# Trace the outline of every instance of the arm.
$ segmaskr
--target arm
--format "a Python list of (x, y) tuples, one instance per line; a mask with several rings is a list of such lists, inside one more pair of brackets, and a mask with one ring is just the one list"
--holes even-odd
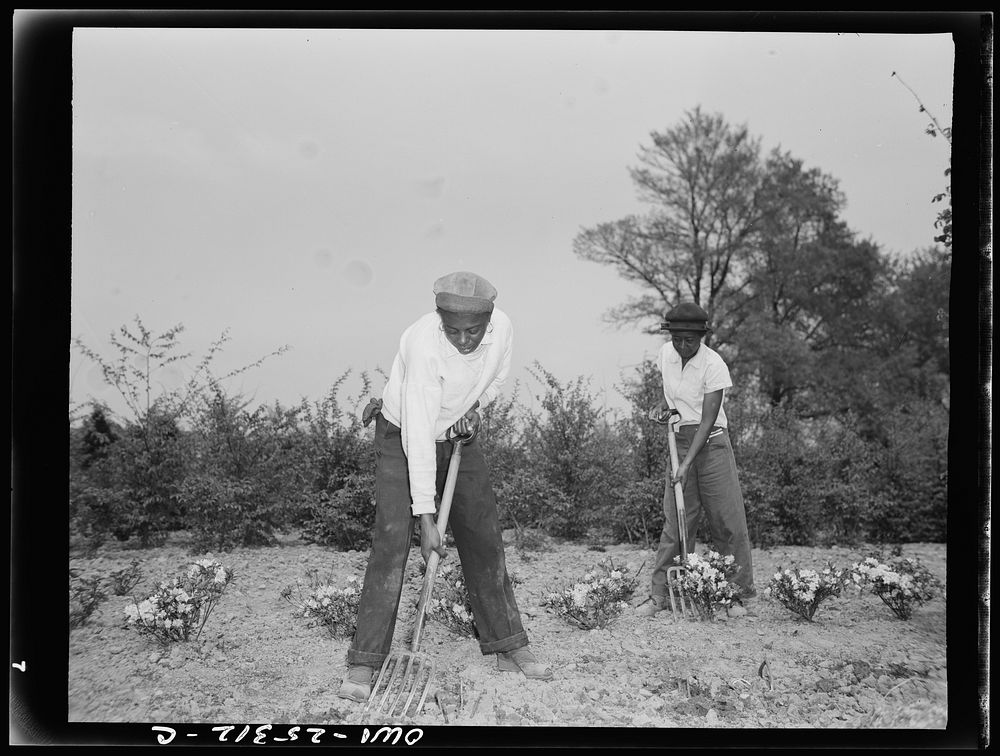
[(724, 390), (721, 389), (704, 394), (702, 414), (700, 423), (685, 457), (680, 463), (678, 469), (674, 473), (673, 480), (685, 483), (687, 473), (695, 458), (702, 448), (717, 419), (723, 400)]
[[(478, 431), (481, 424), (481, 418), (477, 410), (495, 400), (499, 394), (509, 375), (511, 367), (513, 334), (509, 321), (505, 320), (503, 350), (493, 378), (473, 405), (452, 427), (452, 433), (463, 435)], [(502, 324), (498, 323), (496, 327), (500, 328)]]
[[(474, 410), (480, 405), (484, 406), (492, 402), (500, 393), (509, 375), (511, 369), (513, 338), (513, 327), (505, 320), (506, 325), (505, 329), (504, 342), (501, 346), (503, 350), (499, 365), (494, 378), (484, 391)], [(501, 327), (498, 322), (495, 327)]]

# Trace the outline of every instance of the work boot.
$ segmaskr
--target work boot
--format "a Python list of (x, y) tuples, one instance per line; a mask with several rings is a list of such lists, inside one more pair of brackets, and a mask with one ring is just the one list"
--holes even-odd
[(636, 615), (640, 617), (651, 617), (658, 612), (666, 609), (666, 600), (660, 597), (650, 596), (636, 608)]
[(363, 702), (367, 700), (370, 694), (374, 670), (371, 666), (357, 665), (351, 665), (347, 676), (343, 681), (338, 693), (338, 697), (349, 699), (358, 702)]
[(512, 671), (521, 671), (528, 679), (551, 680), (554, 676), (549, 668), (536, 660), (531, 651), (526, 647), (521, 647), (505, 653), (497, 653), (498, 669), (505, 672)]

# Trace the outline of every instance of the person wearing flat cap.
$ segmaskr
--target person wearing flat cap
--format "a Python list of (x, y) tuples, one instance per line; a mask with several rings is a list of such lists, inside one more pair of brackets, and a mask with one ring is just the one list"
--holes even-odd
[[(663, 382), (663, 397), (649, 412), (650, 419), (660, 419), (670, 406), (680, 413), (677, 435), (678, 468), (673, 474), (673, 482), (681, 481), (686, 515), (688, 551), (694, 550), (696, 532), (702, 517), (706, 517), (714, 549), (724, 556), (732, 555), (739, 570), (733, 579), (741, 593), (729, 610), (729, 616), (736, 617), (747, 614), (744, 603), (756, 596), (750, 545), (743, 499), (723, 405), (725, 391), (733, 386), (727, 364), (718, 353), (703, 343), (703, 337), (710, 332), (707, 312), (696, 304), (688, 302), (678, 305), (667, 313), (660, 330), (669, 331), (670, 338), (659, 351), (658, 360)], [(651, 577), (651, 596), (637, 607), (637, 614), (651, 616), (667, 607), (667, 571), (681, 551), (673, 484), (665, 487), (663, 505), (665, 519)]]
[[(498, 292), (484, 277), (462, 270), (440, 277), (433, 285), (436, 307), (404, 330), (381, 401), (373, 400), (362, 417), (366, 425), (375, 418), (376, 510), (373, 540), (359, 604), (356, 633), (347, 654), (348, 672), (337, 695), (360, 702), (369, 697), (375, 672), (390, 652), (408, 554), (415, 527), (419, 520), (421, 554), (426, 562), (433, 550), (444, 556), (445, 550), (435, 523), (436, 501), (442, 493), (453, 448), (447, 441), (450, 433), (462, 435), (477, 431), (481, 420), (477, 410), (497, 397), (510, 371), (513, 333), (510, 318), (493, 304)], [(448, 522), (464, 575), (482, 654), (496, 656), (500, 671), (520, 672), (530, 679), (550, 680), (553, 674), (531, 654), (506, 566), (496, 501), (480, 445), (475, 436), (464, 445)]]

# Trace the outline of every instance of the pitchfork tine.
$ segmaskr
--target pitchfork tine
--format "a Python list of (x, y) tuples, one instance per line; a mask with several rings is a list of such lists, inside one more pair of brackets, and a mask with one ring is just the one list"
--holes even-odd
[(390, 713), (395, 712), (397, 706), (409, 690), (410, 696), (399, 712), (400, 717), (406, 714), (405, 713), (415, 690), (416, 678), (419, 674), (420, 662), (415, 663), (415, 658), (409, 655), (406, 660), (406, 665), (402, 676), (399, 681), (399, 690), (389, 709)]

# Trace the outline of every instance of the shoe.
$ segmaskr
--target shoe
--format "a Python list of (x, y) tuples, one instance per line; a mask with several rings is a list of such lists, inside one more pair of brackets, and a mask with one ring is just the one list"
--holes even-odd
[(553, 679), (553, 674), (548, 667), (538, 662), (527, 647), (522, 647), (509, 652), (497, 654), (498, 669), (505, 672), (516, 671), (521, 671), (528, 679), (549, 680)]
[(650, 617), (659, 611), (663, 611), (666, 607), (666, 600), (655, 597), (650, 597), (636, 608), (636, 615), (640, 617)]
[(367, 700), (371, 692), (372, 678), (375, 671), (372, 667), (361, 665), (352, 665), (349, 669), (347, 677), (343, 681), (338, 693), (338, 697), (349, 699), (358, 702), (363, 702)]

